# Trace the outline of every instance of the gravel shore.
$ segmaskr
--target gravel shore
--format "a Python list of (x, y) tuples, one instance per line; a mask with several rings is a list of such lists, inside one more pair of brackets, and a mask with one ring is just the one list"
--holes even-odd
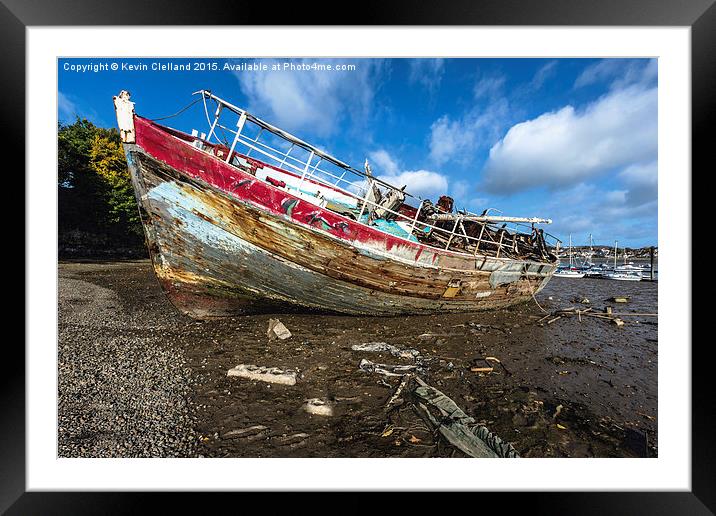
[[(386, 412), (385, 408), (402, 379), (359, 369), (360, 360), (403, 365), (414, 363), (411, 358), (354, 350), (353, 345), (380, 341), (419, 352), (425, 363), (420, 377), (452, 398), (461, 409), (512, 445), (523, 457), (652, 457), (658, 454), (657, 412), (658, 328), (655, 317), (626, 317), (623, 327), (598, 318), (567, 317), (550, 324), (538, 323), (545, 314), (533, 303), (492, 312), (391, 318), (359, 317), (297, 313), (263, 314), (199, 322), (178, 314), (163, 295), (147, 260), (119, 262), (64, 262), (59, 265), (59, 456), (67, 457), (436, 457), (464, 456), (428, 428), (404, 394)], [(657, 312), (657, 284), (554, 278), (537, 299), (548, 312), (573, 305), (586, 296), (595, 311), (602, 311), (613, 294), (632, 296), (628, 304), (612, 305), (616, 312)], [(281, 385), (227, 376), (227, 371), (241, 363), (296, 371), (296, 385)], [(266, 334), (270, 318), (279, 318), (292, 333), (290, 339), (269, 341)], [(306, 411), (307, 400), (319, 399), (331, 416)], [(491, 373), (479, 372), (486, 356), (501, 360)]]
[[(192, 391), (192, 374), (182, 351), (165, 338), (167, 329), (158, 315), (167, 315), (171, 308), (149, 302), (128, 310), (115, 291), (76, 277), (76, 265), (61, 269), (59, 297), (59, 335), (58, 368), (59, 379), (58, 426), (59, 455), (66, 457), (163, 457), (192, 456), (195, 451), (197, 439), (186, 399)], [(78, 267), (91, 276), (93, 268), (101, 267), (103, 271), (111, 271), (117, 266), (92, 264)]]

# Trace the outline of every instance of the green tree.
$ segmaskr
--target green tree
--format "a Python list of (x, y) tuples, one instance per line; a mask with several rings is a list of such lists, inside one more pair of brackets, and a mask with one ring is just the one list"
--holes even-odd
[(90, 121), (77, 119), (75, 123), (68, 125), (58, 125), (58, 177), (60, 186), (69, 187), (81, 187), (83, 182), (89, 179), (87, 167), (91, 140), (97, 129)]
[(58, 226), (60, 245), (71, 236), (76, 241), (78, 233), (91, 246), (101, 247), (112, 246), (116, 248), (134, 247), (139, 248), (143, 247), (142, 231), (130, 176), (117, 129), (101, 129), (85, 119), (78, 119), (73, 124), (59, 124), (58, 129)]
[(92, 139), (90, 149), (90, 166), (92, 170), (101, 180), (104, 184), (104, 193), (107, 206), (107, 214), (110, 223), (126, 227), (128, 231), (137, 233), (141, 231), (139, 215), (130, 176), (121, 142), (120, 136), (116, 130), (99, 129)]

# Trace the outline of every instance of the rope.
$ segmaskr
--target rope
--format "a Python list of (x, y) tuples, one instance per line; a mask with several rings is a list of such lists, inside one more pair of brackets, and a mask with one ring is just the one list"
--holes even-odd
[(179, 115), (188, 109), (199, 101), (201, 99), (196, 99), (188, 105), (183, 108), (179, 111), (171, 115), (166, 116), (157, 118), (149, 119), (152, 121), (157, 121), (172, 118)]
[(548, 314), (549, 312), (542, 307), (541, 306), (538, 302), (536, 298), (534, 293), (534, 289), (532, 287), (529, 277), (526, 276), (525, 278), (530, 288), (530, 290), (531, 296), (537, 306), (542, 312)]

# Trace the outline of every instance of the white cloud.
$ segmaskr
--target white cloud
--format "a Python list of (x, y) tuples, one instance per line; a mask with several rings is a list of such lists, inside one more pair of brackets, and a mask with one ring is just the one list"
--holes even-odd
[(533, 89), (537, 90), (541, 88), (545, 82), (555, 71), (558, 61), (552, 60), (547, 63), (540, 68), (534, 75), (530, 85)]
[[(250, 110), (280, 126), (292, 131), (306, 130), (320, 136), (327, 136), (334, 133), (346, 117), (359, 121), (366, 118), (372, 108), (374, 97), (384, 66), (382, 60), (350, 60), (356, 66), (356, 70), (346, 71), (296, 70), (270, 70), (273, 64), (283, 65), (281, 60), (262, 60), (270, 67), (268, 72), (235, 72), (243, 93), (247, 96)], [(329, 63), (338, 64), (335, 60), (304, 59), (291, 61), (297, 64)]]
[(630, 165), (617, 174), (616, 178), (621, 184), (622, 188), (617, 189), (606, 192), (601, 203), (592, 201), (594, 214), (607, 218), (605, 220), (637, 221), (641, 219), (654, 219), (649, 222), (655, 223), (658, 205), (657, 192), (657, 166), (656, 162), (642, 164)]
[(500, 75), (495, 75), (493, 76), (487, 76), (483, 77), (475, 84), (473, 92), (475, 99), (479, 99), (484, 97), (493, 98), (499, 95), (505, 82), (505, 77)]
[(547, 230), (566, 240), (570, 232), (577, 243), (587, 243), (589, 233), (594, 233), (595, 241), (602, 245), (615, 239), (640, 245), (654, 244), (657, 226), (657, 89), (655, 83), (656, 61), (609, 61), (589, 66), (579, 84), (584, 85), (600, 82), (609, 84), (609, 92), (580, 110), (570, 105), (515, 125), (492, 147), (483, 171), (483, 179), (480, 188), (500, 195), (510, 195), (536, 188), (549, 188), (550, 192), (538, 196), (526, 194), (518, 197), (521, 209), (555, 221)]
[(626, 199), (626, 196), (628, 192), (627, 190), (613, 190), (605, 193), (604, 196), (605, 204), (610, 205), (619, 205), (625, 203)]
[(559, 225), (563, 230), (561, 235), (568, 234), (578, 234), (587, 233), (595, 227), (592, 217), (582, 213), (568, 213), (559, 218)]
[(435, 171), (423, 170), (405, 170), (385, 149), (380, 149), (369, 154), (369, 162), (377, 178), (399, 188), (406, 185), (405, 191), (414, 196), (435, 200), (441, 195), (447, 194), (449, 185), (448, 177)]
[(435, 120), (431, 126), (431, 130), (429, 143), (430, 151), (429, 156), (432, 161), (439, 166), (448, 162), (467, 163), (472, 159), (475, 151), (481, 148), (487, 148), (496, 141), (505, 129), (510, 111), (509, 103), (503, 92), (505, 77), (501, 75), (488, 75), (480, 78), (476, 83), (473, 90), (473, 97), (474, 105), (462, 116), (454, 119), (447, 115), (442, 116)]
[(632, 242), (628, 245), (647, 245), (656, 244), (656, 200), (637, 206), (631, 205), (628, 200), (629, 189), (620, 189), (605, 190), (590, 183), (580, 183), (559, 191), (553, 192), (550, 196), (533, 199), (523, 206), (526, 213), (553, 219), (553, 224), (545, 227), (546, 231), (560, 238), (566, 243), (570, 233), (576, 246), (589, 243), (588, 234), (593, 233), (595, 244), (602, 245), (611, 245), (616, 238), (621, 244)]
[(470, 150), (474, 143), (474, 136), (471, 130), (471, 123), (464, 121), (451, 120), (446, 114), (433, 123), (431, 127), (430, 146), (430, 156), (432, 160), (439, 164), (445, 163), (455, 156), (459, 152), (465, 152)]
[(470, 190), (470, 183), (464, 180), (460, 180), (455, 182), (452, 186), (451, 191), (451, 196), (457, 201), (462, 201), (463, 203)]
[(610, 59), (604, 59), (585, 68), (575, 81), (574, 87), (578, 88), (586, 86), (611, 78), (620, 72), (623, 66), (620, 60)]
[(512, 101), (524, 97), (527, 93), (534, 94), (555, 71), (559, 61), (552, 60), (540, 67), (531, 80), (514, 89), (508, 96), (505, 91), (506, 76), (500, 74), (482, 75), (473, 87), (473, 97), (474, 105), (462, 117), (454, 118), (444, 114), (432, 123), (429, 143), (431, 160), (439, 166), (449, 162), (466, 163), (472, 159), (476, 151), (490, 147), (499, 139), (516, 113)]
[(484, 107), (476, 106), (461, 119), (453, 120), (447, 115), (438, 118), (431, 126), (430, 143), (430, 159), (440, 166), (448, 161), (467, 162), (473, 158), (473, 154), (480, 146), (488, 146), (498, 138), (504, 127), (509, 111), (509, 107), (506, 99), (500, 98), (488, 103)]
[(446, 176), (436, 172), (425, 170), (419, 170), (415, 171), (403, 171), (397, 174), (384, 176), (377, 176), (382, 180), (391, 184), (399, 188), (407, 184), (406, 192), (421, 198), (428, 198), (434, 201), (442, 195), (446, 194), (448, 190), (448, 180)]
[(409, 74), (409, 83), (418, 83), (428, 90), (432, 94), (438, 89), (445, 71), (445, 63), (444, 59), (412, 59), (408, 62), (410, 67)]
[(658, 194), (658, 171), (657, 161), (644, 164), (635, 164), (628, 167), (618, 174), (618, 176), (628, 188), (625, 195), (624, 201), (631, 206), (637, 207), (657, 200)]
[(657, 88), (644, 88), (632, 86), (625, 89), (610, 92), (579, 112), (572, 106), (566, 106), (561, 109), (515, 125), (490, 149), (489, 157), (484, 169), (484, 188), (492, 192), (505, 194), (542, 186), (562, 188), (601, 174), (636, 163), (655, 160), (657, 151)]
[(632, 84), (650, 85), (656, 79), (658, 66), (656, 59), (645, 60), (617, 59), (603, 59), (585, 68), (575, 81), (574, 87), (578, 88), (601, 82), (611, 81), (611, 87), (615, 89), (623, 88)]
[(372, 170), (377, 173), (381, 173), (389, 175), (396, 175), (399, 171), (399, 165), (390, 155), (387, 151), (382, 149), (369, 153), (368, 159)]

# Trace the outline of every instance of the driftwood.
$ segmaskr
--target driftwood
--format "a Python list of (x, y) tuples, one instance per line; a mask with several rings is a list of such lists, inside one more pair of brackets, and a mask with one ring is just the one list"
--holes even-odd
[(547, 325), (549, 325), (563, 318), (576, 315), (580, 323), (583, 317), (590, 317), (610, 321), (620, 327), (624, 325), (624, 321), (619, 317), (629, 316), (652, 317), (657, 317), (659, 313), (619, 313), (613, 312), (612, 307), (606, 306), (603, 312), (595, 312), (592, 308), (580, 309), (573, 307), (559, 309), (547, 314), (535, 322), (539, 325), (543, 325), (545, 320)]
[(648, 317), (646, 316), (657, 317), (658, 313), (612, 313), (612, 315), (617, 316), (637, 316)]
[(394, 393), (388, 401), (385, 406), (385, 412), (389, 412), (393, 408), (393, 404), (398, 400), (403, 390), (412, 376), (411, 374), (407, 374), (403, 376), (401, 381), (396, 389)]

